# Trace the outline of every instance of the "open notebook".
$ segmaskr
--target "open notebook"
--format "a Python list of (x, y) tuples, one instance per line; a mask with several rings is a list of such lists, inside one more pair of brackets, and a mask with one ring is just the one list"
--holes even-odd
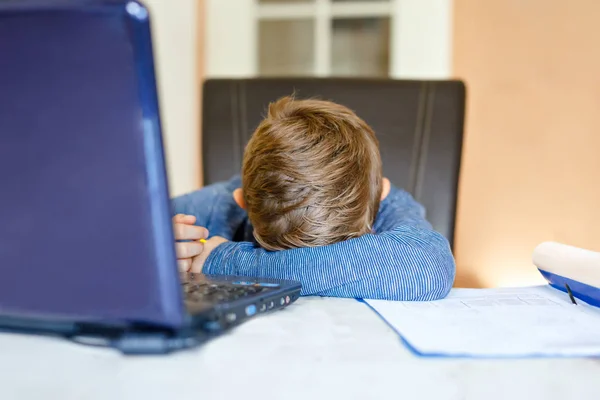
[(400, 336), (402, 340), (412, 352), (420, 356), (478, 357), (600, 357), (600, 309), (587, 303), (600, 304), (599, 290), (600, 254), (555, 243), (544, 243), (534, 250), (534, 263), (548, 280), (551, 285), (520, 288), (478, 289), (453, 289), (446, 299), (432, 302), (400, 302), (377, 300), (364, 300), (367, 304), (385, 320)]

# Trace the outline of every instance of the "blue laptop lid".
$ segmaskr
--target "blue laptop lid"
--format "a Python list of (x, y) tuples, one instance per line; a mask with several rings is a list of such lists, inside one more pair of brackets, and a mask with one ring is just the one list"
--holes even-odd
[(131, 1), (48, 1), (19, 0), (0, 3), (0, 315), (72, 321), (116, 322), (131, 321), (177, 327), (183, 322), (184, 314), (174, 250), (157, 102), (148, 13), (139, 3)]

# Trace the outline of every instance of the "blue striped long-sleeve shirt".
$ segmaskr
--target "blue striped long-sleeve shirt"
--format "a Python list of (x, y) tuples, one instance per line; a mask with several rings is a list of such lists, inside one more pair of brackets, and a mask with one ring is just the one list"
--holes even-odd
[(455, 262), (447, 240), (440, 234), (434, 231), (426, 220), (424, 209), (409, 193), (394, 187), (382, 202), (374, 226), (374, 233), (327, 246), (274, 251), (268, 251), (259, 247), (253, 239), (252, 230), (246, 211), (237, 206), (232, 196), (233, 191), (242, 185), (239, 177), (235, 177), (229, 181), (210, 185), (200, 190), (173, 199), (173, 212), (196, 216), (196, 224), (207, 228), (211, 236), (221, 236), (231, 241), (221, 245), (212, 251), (203, 268), (203, 272), (209, 274), (267, 277), (300, 281), (302, 285), (302, 295), (316, 295), (340, 297), (398, 300), (435, 300), (446, 296), (453, 285), (455, 274)]

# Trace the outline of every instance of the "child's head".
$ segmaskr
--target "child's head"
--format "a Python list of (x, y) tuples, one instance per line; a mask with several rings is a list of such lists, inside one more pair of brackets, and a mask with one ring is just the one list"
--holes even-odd
[(372, 129), (348, 108), (328, 101), (312, 100), (297, 100), (287, 97), (270, 104), (267, 116), (256, 129), (245, 150), (242, 171), (242, 190), (234, 194), (238, 203), (246, 208), (256, 239), (265, 249), (276, 250), (327, 245), (360, 236), (371, 231), (379, 207), (380, 199), (389, 191), (389, 182), (383, 180), (378, 142)]

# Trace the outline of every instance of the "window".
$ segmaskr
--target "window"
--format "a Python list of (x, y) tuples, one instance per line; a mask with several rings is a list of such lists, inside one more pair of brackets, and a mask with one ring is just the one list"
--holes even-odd
[(416, 78), (446, 78), (450, 76), (450, 40), (451, 0), (206, 0), (206, 56), (208, 77), (297, 76), (338, 76)]

